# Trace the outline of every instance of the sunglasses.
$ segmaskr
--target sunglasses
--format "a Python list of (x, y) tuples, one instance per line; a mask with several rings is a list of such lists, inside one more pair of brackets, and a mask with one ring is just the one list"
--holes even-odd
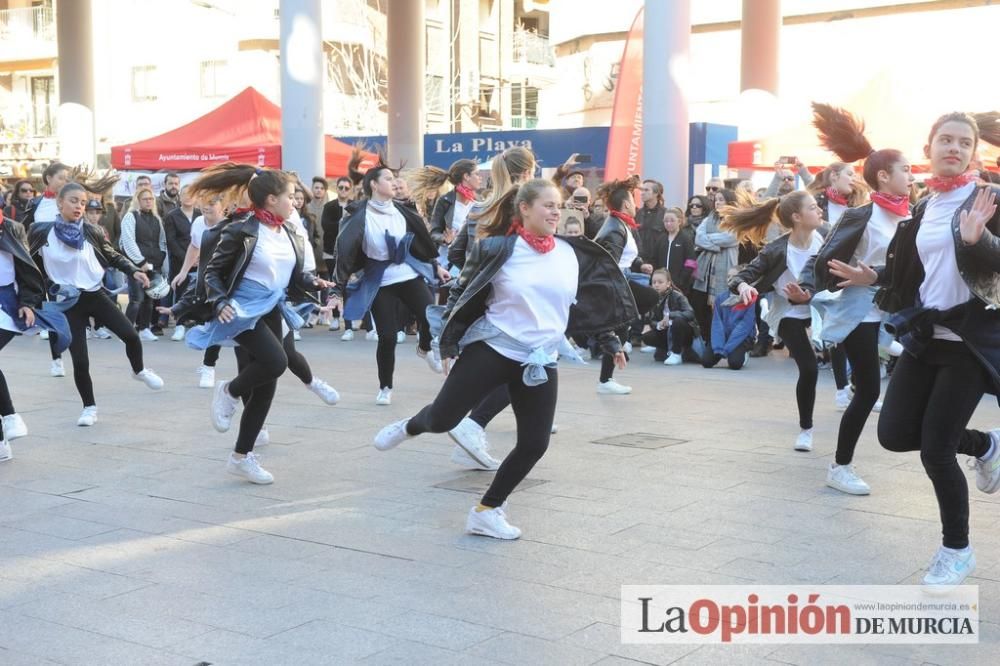
[(34, 192), (35, 191), (31, 188), (21, 188), (18, 193), (26, 194), (30, 194)]
[(339, 186), (336, 188), (340, 191), (347, 191), (351, 189), (350, 186)]
[(717, 192), (721, 190), (721, 188), (716, 186), (706, 186), (706, 191), (709, 192)]
[(698, 203), (690, 203), (689, 206), (689, 208), (703, 208), (704, 206), (702, 204)]

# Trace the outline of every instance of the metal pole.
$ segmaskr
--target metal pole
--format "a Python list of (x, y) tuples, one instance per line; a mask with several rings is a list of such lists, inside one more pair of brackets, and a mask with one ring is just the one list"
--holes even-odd
[(57, 32), (59, 105), (57, 118), (61, 160), (71, 165), (84, 164), (94, 165), (96, 154), (94, 116), (95, 95), (94, 90), (94, 66), (92, 36), (92, 9), (91, 0), (62, 0), (56, 8), (56, 24)]
[(312, 177), (326, 175), (323, 127), (323, 93), (325, 69), (321, 29), (322, 23), (321, 0), (280, 0), (280, 47), (282, 134), (282, 168), (297, 173), (307, 186)]
[(409, 167), (423, 166), (424, 91), (425, 67), (425, 25), (423, 0), (389, 0), (387, 8), (388, 112), (388, 156), (393, 163), (404, 161)]

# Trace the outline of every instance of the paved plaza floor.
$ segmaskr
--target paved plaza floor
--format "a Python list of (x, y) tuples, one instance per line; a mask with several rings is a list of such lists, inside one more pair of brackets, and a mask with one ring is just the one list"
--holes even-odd
[[(199, 354), (165, 338), (146, 344), (147, 365), (162, 375), (167, 387), (157, 394), (131, 379), (121, 343), (112, 340), (89, 343), (101, 421), (90, 429), (75, 426), (81, 407), (71, 378), (50, 378), (47, 348), (39, 339), (17, 339), (3, 350), (0, 361), (31, 435), (13, 442), (15, 460), (0, 465), (0, 664), (390, 664), (951, 664), (995, 664), (1000, 634), (1000, 498), (972, 490), (971, 521), (979, 568), (968, 582), (980, 586), (983, 643), (975, 646), (634, 646), (619, 642), (621, 584), (917, 584), (940, 540), (936, 503), (916, 454), (891, 454), (877, 446), (872, 418), (858, 447), (857, 469), (873, 488), (871, 497), (849, 497), (823, 486), (839, 423), (831, 374), (821, 371), (814, 453), (795, 453), (794, 364), (783, 353), (752, 361), (744, 371), (662, 366), (641, 353), (618, 378), (636, 389), (627, 397), (595, 395), (598, 365), (560, 370), (559, 430), (546, 455), (510, 501), (511, 522), (524, 530), (520, 541), (504, 542), (462, 534), (466, 514), (490, 479), (489, 473), (463, 471), (448, 461), (452, 446), (446, 436), (425, 436), (382, 454), (370, 445), (375, 431), (428, 403), (441, 383), (414, 354), (414, 337), (399, 349), (394, 404), (377, 408), (373, 343), (317, 329), (305, 332), (301, 347), (317, 374), (341, 391), (341, 404), (327, 407), (290, 375), (283, 376), (268, 423), (273, 442), (259, 452), (276, 483), (257, 487), (223, 472), (236, 433), (216, 434), (209, 422), (210, 391), (197, 389)], [(507, 411), (488, 430), (493, 449), (504, 454), (513, 446), (514, 420)], [(978, 427), (996, 426), (997, 404), (988, 396), (972, 421)], [(229, 378), (235, 368), (231, 351), (224, 349), (218, 378)]]

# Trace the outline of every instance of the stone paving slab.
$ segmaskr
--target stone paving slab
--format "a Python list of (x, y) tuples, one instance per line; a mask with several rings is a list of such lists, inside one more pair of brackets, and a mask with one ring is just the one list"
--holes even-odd
[[(155, 394), (130, 379), (121, 343), (93, 340), (89, 347), (101, 421), (91, 429), (74, 426), (80, 407), (71, 378), (48, 377), (47, 345), (38, 339), (17, 339), (4, 350), (0, 361), (31, 436), (14, 442), (15, 460), (0, 466), (0, 664), (525, 664), (841, 664), (993, 663), (1000, 638), (1000, 497), (972, 493), (972, 527), (983, 616), (983, 644), (976, 646), (634, 646), (619, 643), (619, 596), (621, 584), (700, 584), (795, 583), (890, 584), (918, 582), (938, 540), (937, 506), (917, 456), (891, 454), (878, 447), (871, 421), (858, 448), (856, 466), (873, 488), (871, 497), (848, 497), (824, 487), (825, 469), (832, 459), (840, 413), (834, 410), (832, 376), (821, 372), (813, 454), (795, 453), (794, 365), (783, 353), (752, 361), (744, 371), (661, 366), (640, 353), (618, 379), (636, 388), (632, 396), (596, 396), (597, 366), (561, 369), (557, 436), (523, 488), (512, 496), (509, 514), (525, 535), (515, 543), (463, 535), (465, 515), (490, 476), (461, 470), (448, 462), (452, 444), (446, 436), (425, 436), (386, 454), (373, 450), (370, 439), (381, 426), (413, 413), (431, 399), (442, 381), (415, 356), (412, 336), (399, 350), (393, 406), (375, 407), (374, 344), (317, 330), (306, 331), (300, 347), (317, 374), (342, 392), (339, 406), (325, 407), (293, 377), (283, 376), (268, 424), (272, 443), (259, 451), (277, 482), (255, 487), (223, 472), (234, 434), (218, 435), (209, 424), (210, 391), (197, 389), (198, 354), (166, 339), (145, 345), (147, 365), (162, 374), (168, 386)], [(505, 411), (488, 431), (494, 450), (503, 455), (514, 446), (515, 419)], [(972, 422), (979, 428), (995, 426), (996, 403), (987, 396)], [(218, 378), (234, 373), (233, 354), (223, 350)]]

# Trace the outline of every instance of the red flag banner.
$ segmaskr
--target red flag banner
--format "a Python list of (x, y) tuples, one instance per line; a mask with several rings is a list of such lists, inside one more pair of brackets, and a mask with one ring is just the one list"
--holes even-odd
[(613, 110), (608, 142), (605, 176), (607, 180), (625, 178), (633, 174), (642, 173), (642, 130), (643, 38), (643, 8), (640, 7), (629, 33), (625, 46), (618, 73)]

